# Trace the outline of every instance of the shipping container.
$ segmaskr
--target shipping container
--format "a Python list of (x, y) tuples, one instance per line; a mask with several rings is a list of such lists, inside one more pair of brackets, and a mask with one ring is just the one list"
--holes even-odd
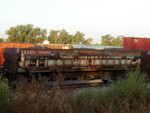
[(34, 46), (34, 44), (32, 43), (13, 43), (5, 42), (1, 42), (0, 45), (0, 47), (11, 48), (25, 48)]
[[(30, 43), (21, 43), (20, 48), (26, 48), (36, 46), (34, 44)], [(16, 46), (16, 48), (17, 48), (17, 47)]]
[[(32, 43), (13, 43), (5, 42), (1, 42), (0, 45), (0, 47), (11, 48), (26, 48), (36, 46)], [(72, 49), (72, 46), (68, 44), (35, 44), (38, 46), (42, 46), (47, 47), (53, 49)]]
[(127, 50), (150, 50), (150, 38), (143, 38), (129, 37), (124, 37), (123, 48)]

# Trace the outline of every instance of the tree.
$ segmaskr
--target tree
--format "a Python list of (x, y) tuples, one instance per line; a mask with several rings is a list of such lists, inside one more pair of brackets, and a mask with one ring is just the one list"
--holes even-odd
[(59, 43), (64, 44), (68, 42), (69, 43), (68, 41), (70, 40), (70, 37), (68, 32), (64, 29), (62, 29), (59, 34), (59, 40), (58, 38)]
[(47, 30), (45, 29), (41, 29), (37, 27), (35, 28), (34, 29), (33, 25), (29, 24), (27, 25), (19, 25), (15, 27), (11, 27), (8, 31), (6, 31), (7, 36), (8, 34), (8, 38), (5, 40), (8, 42), (20, 42), (35, 43), (42, 43), (46, 38), (47, 40), (46, 33), (47, 35)]
[(70, 43), (74, 44), (78, 44), (82, 43), (85, 39), (84, 38), (85, 34), (79, 31), (78, 31), (74, 34), (76, 35), (72, 35), (72, 42)]
[(56, 43), (54, 44), (58, 43), (59, 31), (60, 30), (52, 30), (51, 29), (50, 34), (48, 37), (48, 41), (51, 43)]
[(91, 45), (93, 40), (93, 38), (88, 38), (81, 43), (84, 45)]
[[(81, 43), (85, 41), (84, 36), (85, 36), (82, 32), (78, 31), (73, 35), (71, 35), (64, 29), (60, 30), (52, 30), (50, 31), (50, 35), (48, 37), (48, 41), (49, 39), (50, 43), (61, 44), (67, 44), (65, 43), (72, 44), (77, 44)], [(86, 40), (86, 43), (89, 43), (91, 39), (87, 39), (89, 40)]]
[(4, 42), (4, 38), (0, 38), (0, 42)]
[(49, 43), (62, 44), (66, 43), (69, 39), (70, 37), (68, 32), (64, 29), (60, 30), (52, 30), (50, 31), (50, 35), (48, 36), (48, 40), (51, 42)]
[(106, 46), (123, 46), (123, 36), (121, 35), (117, 36), (117, 38), (115, 38), (112, 36), (108, 34), (109, 35), (102, 36), (102, 40), (101, 45)]
[(118, 36), (116, 36), (118, 37), (114, 39), (112, 43), (113, 43), (113, 46), (123, 46), (123, 37), (125, 36), (120, 35)]
[(114, 37), (112, 37), (112, 36), (108, 34), (109, 35), (102, 36), (102, 40), (101, 45), (106, 46), (111, 46), (112, 44), (112, 40), (113, 42)]

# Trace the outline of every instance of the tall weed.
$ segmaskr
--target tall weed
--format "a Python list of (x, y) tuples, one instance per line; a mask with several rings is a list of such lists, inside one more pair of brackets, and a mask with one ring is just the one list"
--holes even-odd
[(113, 86), (116, 87), (116, 91), (118, 94), (119, 98), (123, 101), (131, 102), (132, 103), (140, 101), (145, 95), (148, 90), (148, 83), (146, 81), (146, 75), (140, 72), (141, 71), (137, 69), (134, 71), (129, 71), (126, 79), (125, 79), (121, 81), (116, 82)]
[[(150, 111), (150, 92), (148, 88), (148, 84), (146, 80), (146, 75), (142, 73), (137, 69), (138, 70), (130, 71), (128, 72), (126, 78), (122, 80), (115, 82), (114, 82), (108, 86), (104, 87), (88, 88), (73, 90), (75, 89), (60, 89), (59, 86), (54, 86), (56, 87), (50, 88), (48, 87), (49, 83), (47, 78), (40, 78), (37, 82), (33, 77), (32, 81), (28, 82), (26, 79), (22, 78), (19, 79), (16, 85), (16, 89), (14, 89), (14, 100), (12, 106), (10, 110), (7, 110), (11, 113), (66, 113), (135, 113), (133, 112), (139, 113), (143, 112), (145, 113), (149, 113)], [(1, 80), (0, 83), (4, 85), (2, 85), (4, 89), (9, 89), (9, 87), (7, 83), (8, 82), (3, 82), (6, 80)], [(2, 103), (7, 103), (2, 105), (7, 105), (8, 100), (9, 96), (6, 95), (6, 100)], [(0, 99), (5, 96), (0, 95)], [(5, 106), (3, 107), (0, 108), (6, 108)], [(6, 94), (6, 91), (5, 93), (2, 94)]]
[[(104, 88), (92, 89), (93, 90), (89, 89), (79, 91), (77, 95), (76, 93), (73, 97), (72, 95), (72, 101), (79, 111), (82, 112), (84, 111), (85, 106), (89, 106), (88, 109), (90, 109), (92, 105), (92, 109), (93, 109), (93, 107), (96, 112), (97, 110), (102, 112), (100, 109), (96, 108), (97, 105), (103, 108), (103, 112), (119, 112), (122, 109), (131, 111), (129, 110), (136, 107), (134, 106), (141, 104), (139, 103), (143, 102), (144, 98), (149, 96), (150, 95), (147, 85), (148, 87), (148, 84), (146, 80), (146, 75), (140, 72), (140, 70), (136, 69), (136, 70), (127, 72), (127, 76), (126, 79), (123, 79), (119, 81), (113, 83), (109, 86)], [(124, 108), (128, 108), (129, 109), (124, 109)]]
[(66, 113), (64, 112), (72, 113), (72, 108), (69, 99), (67, 95), (68, 92), (62, 92), (58, 86), (51, 88), (48, 87), (49, 83), (47, 78), (45, 78), (41, 77), (38, 81), (33, 78), (31, 82), (29, 82), (24, 78), (19, 78), (19, 80), (17, 84), (16, 85), (15, 94), (15, 98), (12, 111), (10, 112), (15, 113)]
[(5, 109), (9, 109), (9, 107), (10, 107), (12, 103), (12, 99), (11, 94), (12, 93), (9, 86), (8, 80), (2, 77), (4, 76), (0, 75), (0, 112), (4, 112), (8, 111)]

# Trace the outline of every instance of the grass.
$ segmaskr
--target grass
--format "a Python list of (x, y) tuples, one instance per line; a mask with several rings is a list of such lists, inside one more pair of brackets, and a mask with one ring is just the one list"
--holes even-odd
[[(8, 90), (4, 90), (4, 92), (0, 94), (0, 99), (5, 98), (1, 105), (5, 107), (1, 107), (3, 111), (11, 113), (136, 113), (141, 113), (141, 112), (145, 113), (149, 113), (150, 111), (150, 92), (147, 86), (148, 86), (148, 82), (146, 80), (146, 75), (142, 73), (137, 69), (137, 70), (133, 71), (129, 71), (127, 74), (126, 79), (121, 80), (113, 83), (106, 87), (88, 88), (76, 90), (72, 89), (61, 89), (57, 86), (50, 88), (48, 86), (48, 79), (46, 78), (40, 78), (38, 82), (34, 79), (30, 82), (23, 78), (20, 78), (18, 82), (16, 84), (16, 89), (13, 90), (13, 93), (10, 89), (7, 82), (3, 79), (2, 78), (0, 84), (0, 88), (6, 89)], [(10, 98), (10, 94), (13, 95), (13, 102), (9, 108), (10, 105), (7, 100)], [(3, 85), (1, 85), (2, 82)], [(4, 95), (7, 94), (9, 95)]]

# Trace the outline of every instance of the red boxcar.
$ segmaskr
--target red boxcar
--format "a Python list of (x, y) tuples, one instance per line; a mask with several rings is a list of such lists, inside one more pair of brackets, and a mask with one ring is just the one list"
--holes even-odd
[(127, 50), (150, 50), (150, 38), (143, 38), (129, 37), (124, 37), (123, 48)]

